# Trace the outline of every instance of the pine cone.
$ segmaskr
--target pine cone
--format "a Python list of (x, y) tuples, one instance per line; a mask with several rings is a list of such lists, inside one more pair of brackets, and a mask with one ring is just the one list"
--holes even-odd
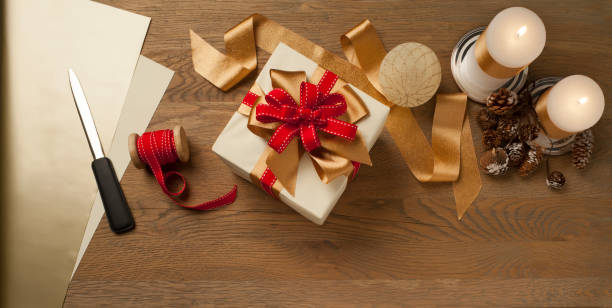
[(483, 153), (480, 159), (480, 166), (482, 171), (486, 174), (495, 176), (505, 174), (508, 169), (508, 163), (509, 159), (505, 151), (501, 148), (495, 148), (490, 151)]
[(534, 124), (528, 123), (530, 124), (521, 125), (518, 130), (518, 136), (521, 141), (526, 142), (536, 139), (540, 130), (538, 126)]
[(491, 129), (495, 129), (497, 124), (497, 118), (496, 116), (489, 113), (486, 108), (482, 108), (479, 113), (479, 115), (477, 119), (479, 124), (483, 131), (484, 130)]
[(498, 133), (504, 140), (509, 141), (513, 140), (518, 134), (519, 124), (519, 120), (516, 118), (503, 118), (498, 121), (497, 131)]
[(486, 106), (491, 113), (498, 115), (503, 115), (511, 113), (518, 104), (518, 98), (516, 93), (505, 88), (502, 88), (497, 91), (493, 93), (488, 97)]
[(525, 159), (520, 166), (519, 171), (519, 176), (527, 176), (533, 173), (541, 164), (543, 159), (543, 155), (541, 149), (537, 148), (538, 149), (530, 149), (527, 153)]
[(572, 150), (572, 162), (574, 166), (578, 169), (583, 169), (589, 164), (591, 155), (593, 150), (594, 142), (594, 138), (593, 134), (591, 130), (587, 130), (577, 134), (575, 138)]
[(552, 171), (548, 176), (546, 182), (548, 187), (555, 189), (561, 189), (564, 185), (566, 181), (566, 180), (564, 176), (561, 172), (557, 171)]
[(519, 105), (526, 107), (529, 106), (533, 105), (533, 99), (532, 101), (531, 91), (527, 90), (529, 89), (523, 89), (518, 95)]
[(515, 142), (508, 144), (505, 149), (509, 159), (509, 165), (515, 167), (520, 166), (523, 161), (523, 159), (525, 156), (525, 146), (523, 142)]
[(492, 129), (488, 129), (483, 132), (482, 141), (483, 145), (485, 149), (489, 149), (494, 148), (500, 146), (502, 141), (502, 137), (499, 135), (497, 131)]

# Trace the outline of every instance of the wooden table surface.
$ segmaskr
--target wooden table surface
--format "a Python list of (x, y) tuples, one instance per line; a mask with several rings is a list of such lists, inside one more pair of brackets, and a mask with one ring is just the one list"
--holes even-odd
[[(112, 234), (103, 218), (66, 295), (65, 306), (188, 306), (208, 304), (237, 306), (265, 304), (283, 306), (360, 305), (544, 306), (548, 305), (591, 306), (612, 305), (612, 107), (609, 103), (601, 121), (593, 129), (597, 141), (590, 168), (578, 172), (571, 165), (569, 156), (552, 157), (550, 166), (565, 173), (568, 182), (563, 191), (548, 191), (543, 168), (528, 178), (521, 178), (515, 173), (498, 179), (483, 175), (482, 193), (461, 222), (456, 219), (451, 184), (420, 184), (411, 174), (386, 130), (371, 151), (374, 168), (362, 168), (357, 179), (351, 183), (324, 225), (317, 226), (236, 175), (211, 151), (212, 144), (255, 79), (255, 73), (225, 94), (193, 71), (188, 32), (191, 28), (221, 50), (223, 32), (256, 11), (340, 55), (339, 36), (365, 18), (371, 19), (387, 49), (410, 40), (429, 45), (441, 60), (443, 77), (440, 92), (457, 92), (448, 64), (452, 47), (467, 30), (487, 24), (496, 13), (509, 6), (527, 6), (542, 18), (547, 28), (547, 44), (541, 56), (530, 67), (530, 78), (584, 74), (598, 81), (608, 99), (612, 96), (611, 50), (612, 2), (606, 1), (221, 1), (106, 0), (102, 2), (153, 18), (141, 53), (177, 72), (148, 128), (152, 130), (184, 125), (190, 140), (192, 161), (179, 167), (190, 183), (190, 203), (211, 198), (237, 184), (240, 190), (236, 203), (212, 212), (194, 212), (177, 207), (162, 192), (150, 172), (129, 167), (121, 181), (137, 222), (136, 231), (120, 236)], [(414, 110), (424, 131), (430, 131), (433, 102)], [(472, 125), (477, 151), (482, 151), (480, 129)], [(270, 55), (260, 50), (258, 56), (260, 69)], [(472, 118), (480, 106), (471, 103)]]

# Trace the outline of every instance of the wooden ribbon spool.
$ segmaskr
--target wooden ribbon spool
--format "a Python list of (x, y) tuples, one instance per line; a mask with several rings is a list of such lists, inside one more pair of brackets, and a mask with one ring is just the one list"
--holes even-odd
[[(173, 128), (173, 134), (176, 152), (178, 157), (180, 161), (184, 163), (189, 161), (190, 155), (187, 137), (184, 128), (180, 125), (178, 125)], [(140, 158), (138, 154), (137, 141), (140, 136), (135, 133), (133, 133), (128, 136), (128, 145), (131, 161), (136, 168), (140, 169), (144, 169), (146, 165)]]

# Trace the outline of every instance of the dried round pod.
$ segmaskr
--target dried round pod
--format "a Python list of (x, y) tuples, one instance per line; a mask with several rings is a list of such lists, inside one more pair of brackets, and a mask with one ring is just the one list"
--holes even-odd
[(547, 186), (553, 189), (561, 189), (564, 185), (566, 181), (565, 177), (564, 176), (561, 172), (557, 171), (552, 171), (548, 176), (546, 180)]
[(507, 145), (505, 149), (509, 159), (509, 165), (515, 167), (520, 166), (523, 161), (526, 152), (525, 149), (526, 148), (524, 143), (522, 142), (512, 142)]
[(505, 115), (513, 112), (518, 104), (518, 97), (516, 93), (508, 89), (504, 88), (500, 88), (498, 91), (494, 92), (488, 97), (486, 105), (489, 111), (494, 114), (501, 115)]
[(494, 148), (491, 150), (483, 153), (480, 158), (480, 166), (482, 171), (486, 174), (496, 176), (505, 174), (507, 172), (509, 159), (504, 149), (500, 148)]

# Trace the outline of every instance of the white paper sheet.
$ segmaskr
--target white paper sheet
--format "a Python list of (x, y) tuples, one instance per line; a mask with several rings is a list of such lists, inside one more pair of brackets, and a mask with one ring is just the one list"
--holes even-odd
[[(135, 133), (142, 135), (151, 119), (173, 76), (173, 71), (143, 56), (140, 55), (121, 115), (110, 150), (106, 154), (112, 161), (117, 175), (120, 180), (130, 162), (130, 158), (127, 141), (130, 134)], [(86, 249), (90, 242), (104, 213), (104, 209), (100, 195), (98, 194), (92, 208), (85, 232), (79, 251), (72, 275), (75, 273)]]
[[(303, 156), (299, 164), (295, 196), (290, 195), (286, 190), (281, 191), (279, 199), (316, 224), (323, 224), (326, 219), (345, 189), (348, 181), (347, 176), (342, 176), (327, 184), (321, 182), (311, 161), (307, 156)], [(266, 141), (250, 132), (247, 127), (248, 118), (236, 112), (232, 117), (213, 145), (213, 151), (222, 158), (225, 163), (229, 165), (236, 174), (250, 181), (249, 174), (259, 159), (259, 154), (263, 152), (267, 146)], [(255, 81), (265, 93), (273, 90), (269, 73), (270, 68), (291, 71), (305, 71), (309, 77), (317, 67), (316, 63), (281, 42), (275, 50)], [(384, 124), (389, 112), (389, 108), (355, 87), (351, 85), (356, 94), (360, 96), (369, 110), (369, 115), (358, 122), (358, 129), (369, 150), (373, 146), (384, 128)]]
[(2, 224), (5, 233), (4, 252), (5, 262), (3, 307), (58, 307), (62, 304), (97, 189), (90, 165), (92, 158), (75, 106), (68, 81), (67, 69), (72, 68), (78, 76), (92, 111), (104, 149), (109, 149), (148, 27), (149, 18), (90, 1), (72, 0), (39, 1), (33, 0), (10, 0), (5, 3), (6, 43), (7, 68), (3, 77), (7, 79), (6, 108), (9, 129), (7, 133), (6, 154), (10, 162), (3, 174), (7, 183), (7, 193), (4, 197), (4, 220)]

